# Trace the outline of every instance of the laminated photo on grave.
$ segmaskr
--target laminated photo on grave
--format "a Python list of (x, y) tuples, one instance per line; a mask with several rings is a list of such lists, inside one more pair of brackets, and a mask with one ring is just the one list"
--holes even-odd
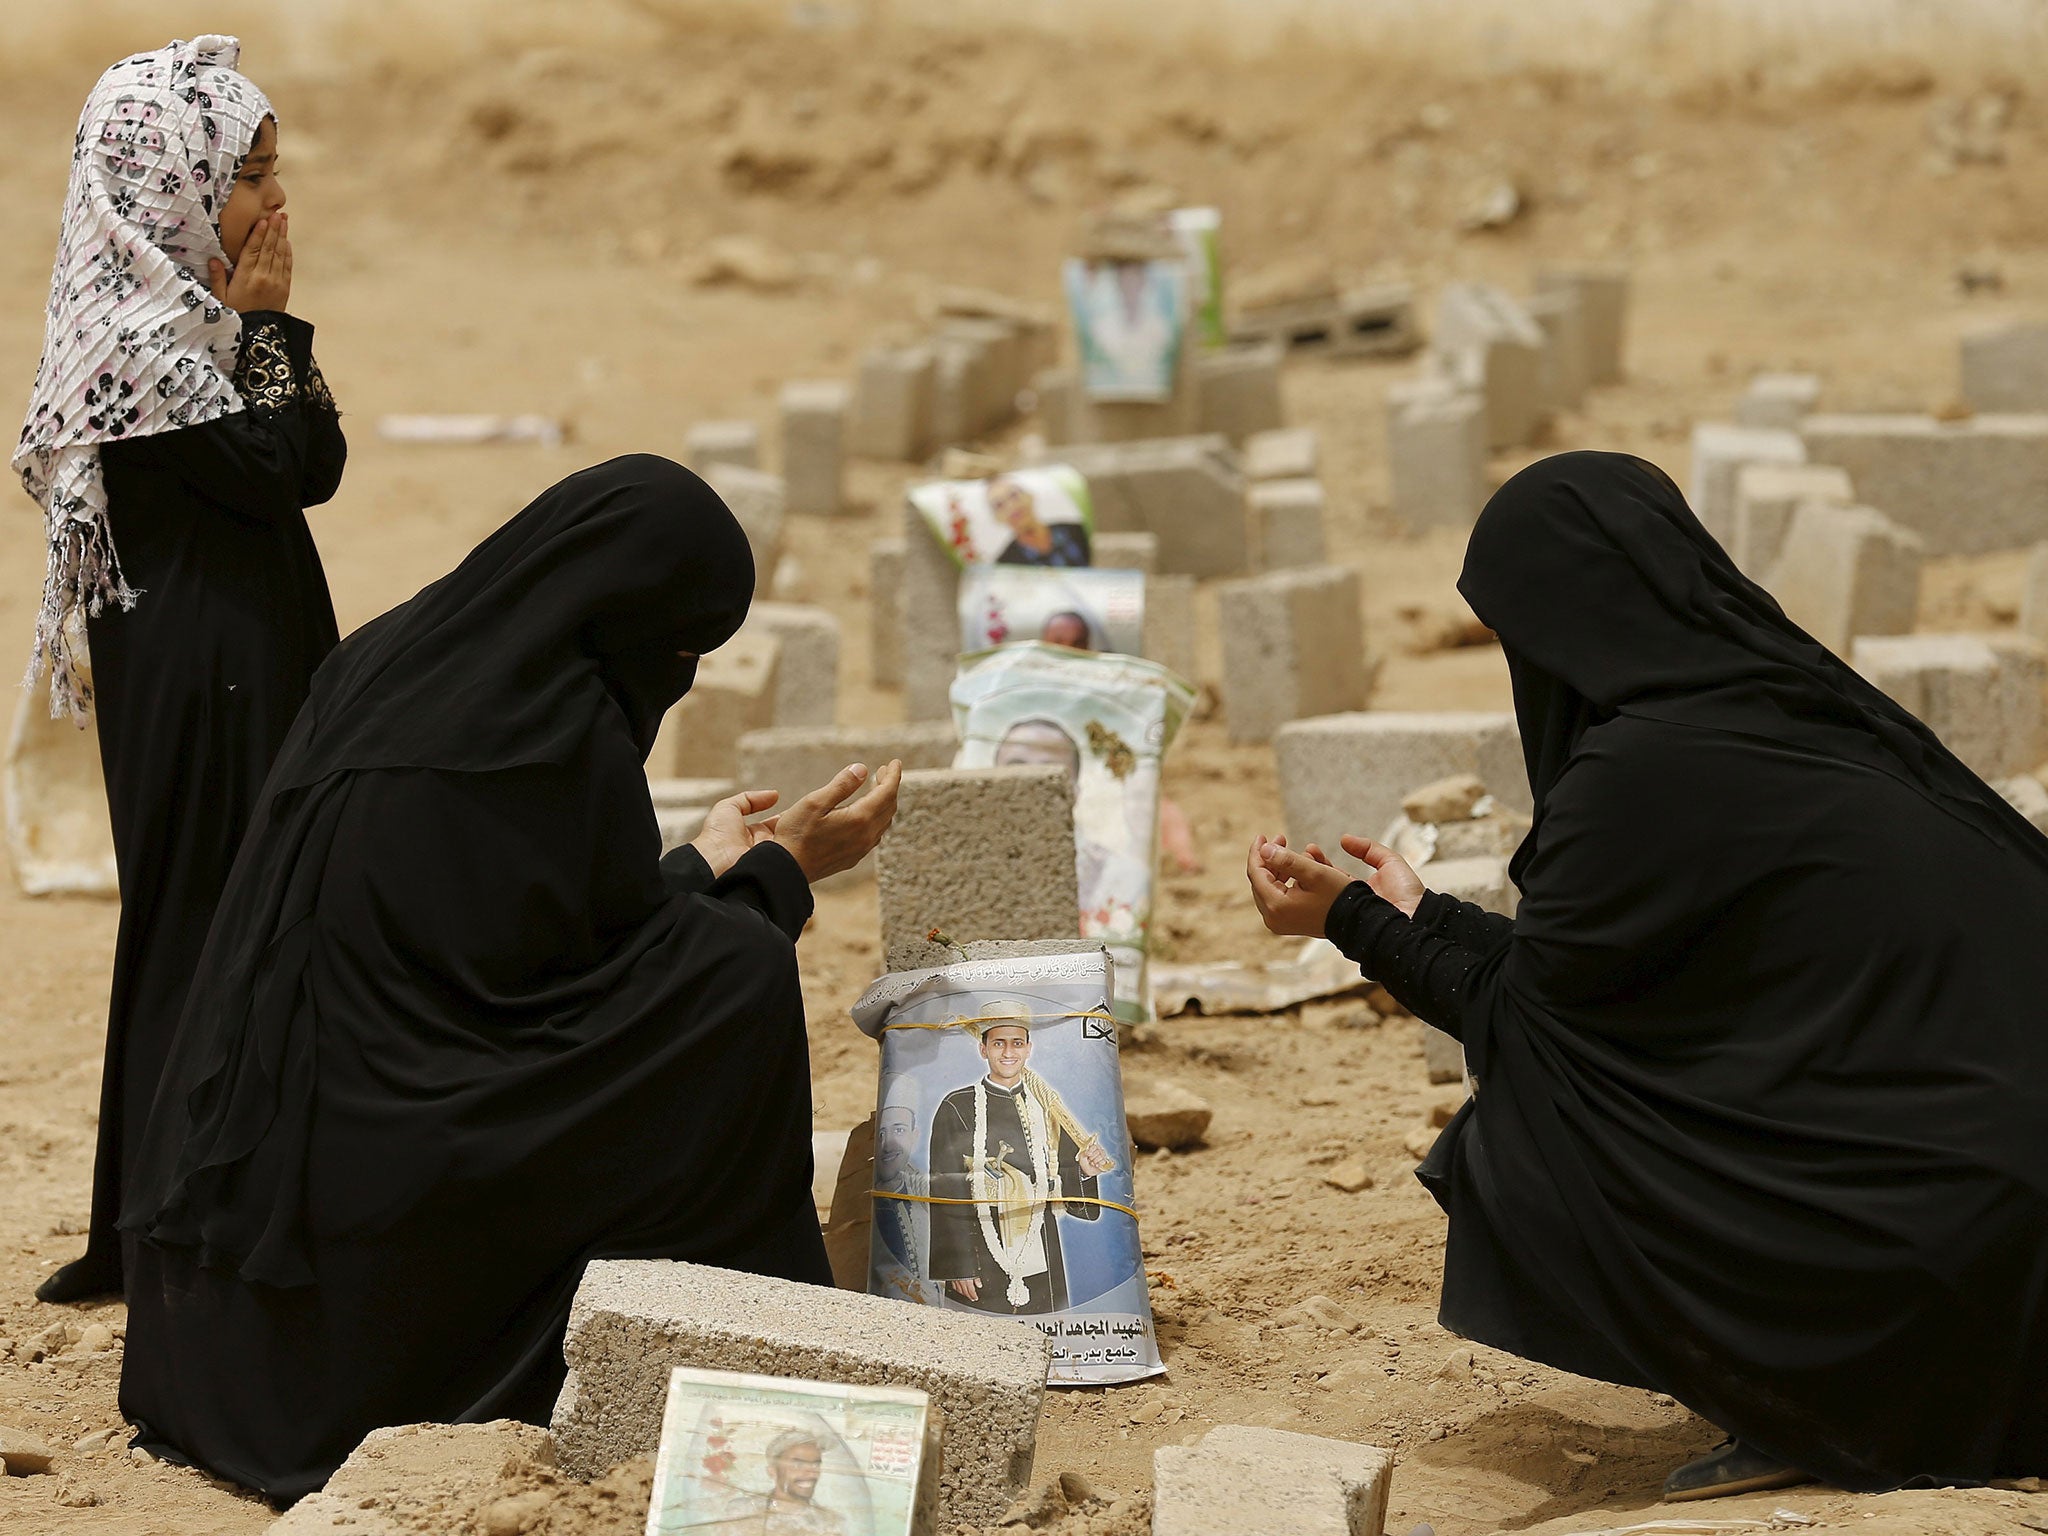
[(1101, 1385), (1161, 1374), (1134, 1203), (1116, 1018), (1109, 1005), (1110, 959), (1098, 952), (971, 961), (891, 974), (873, 984), (854, 1007), (854, 1019), (882, 1049), (869, 1292), (1037, 1327), (1052, 1342), (1050, 1385)]
[(929, 531), (957, 565), (966, 568), (987, 564), (1023, 566), (1082, 567), (1089, 565), (1094, 516), (1085, 477), (1068, 465), (1048, 465), (1014, 470), (984, 479), (930, 482), (912, 487), (907, 495)]
[(909, 1536), (933, 1501), (931, 1412), (925, 1392), (898, 1387), (855, 1385), (678, 1367), (670, 1375), (645, 1536), (716, 1533), (720, 1536)]
[(1115, 960), (1113, 1005), (1120, 1018), (1135, 1022), (1150, 1018), (1147, 960), (1159, 832), (1161, 760), (1194, 702), (1194, 689), (1167, 668), (1134, 656), (1084, 654), (1026, 642), (964, 658), (950, 693), (961, 742), (956, 768), (1048, 764), (1064, 769), (1073, 788), (1077, 876), (1083, 937), (1100, 938)]
[(960, 652), (977, 653), (1003, 645), (1035, 640), (1072, 650), (1136, 654), (1142, 647), (1145, 581), (1142, 571), (1086, 568), (1068, 570), (984, 566), (968, 568), (959, 586)]
[(1169, 259), (1139, 260), (1069, 258), (1064, 265), (1064, 283), (1080, 356), (1082, 390), (1092, 401), (1155, 403), (1171, 399), (1188, 321), (1190, 279), (1185, 261)]

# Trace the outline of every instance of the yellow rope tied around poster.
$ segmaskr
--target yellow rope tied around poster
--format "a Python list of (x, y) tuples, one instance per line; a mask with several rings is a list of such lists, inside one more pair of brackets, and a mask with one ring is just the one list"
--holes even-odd
[[(970, 1198), (921, 1195), (876, 1189), (871, 1189), (867, 1192), (872, 1197), (932, 1205), (968, 1205), (1005, 1202), (981, 1202)], [(1046, 1201), (1047, 1204), (1085, 1204), (1117, 1210), (1137, 1219), (1140, 1214), (1130, 1206), (1104, 1198), (1080, 1196), (1061, 1196)]]
[(1075, 1011), (1034, 1014), (1001, 1013), (966, 1017), (943, 1021), (919, 1021), (891, 1022), (881, 1026), (882, 1032), (901, 1029), (934, 1030), (966, 1029), (972, 1032), (971, 1026), (998, 1024), (1016, 1024), (1027, 1018), (1031, 1023), (1075, 1019), (1095, 1019), (1114, 1024), (1119, 1022), (1116, 1016), (1107, 1010), (1095, 1009)]

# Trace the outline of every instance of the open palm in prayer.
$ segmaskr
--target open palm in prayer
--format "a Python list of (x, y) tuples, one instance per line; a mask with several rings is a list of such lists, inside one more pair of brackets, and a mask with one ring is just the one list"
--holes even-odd
[[(1251, 844), (1247, 873), (1262, 920), (1274, 934), (1308, 937), (1323, 937), (1332, 904), (1354, 877), (1334, 866), (1318, 844), (1309, 844), (1303, 852), (1289, 849), (1284, 838), (1270, 839), (1260, 836)], [(1342, 850), (1368, 865), (1367, 885), (1411, 918), (1426, 889), (1408, 861), (1382, 843), (1347, 834), (1341, 839)]]

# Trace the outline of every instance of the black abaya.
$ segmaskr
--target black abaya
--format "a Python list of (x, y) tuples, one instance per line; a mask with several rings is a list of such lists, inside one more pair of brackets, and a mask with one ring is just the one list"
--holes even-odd
[(598, 1256), (667, 1256), (829, 1285), (811, 1194), (808, 1060), (793, 944), (811, 908), (802, 872), (779, 844), (757, 846), (717, 882), (692, 848), (663, 858), (642, 764), (655, 726), (693, 671), (678, 652), (711, 649), (737, 629), (753, 586), (745, 536), (702, 482), (667, 461), (634, 457), (572, 476), (491, 537), (452, 575), (350, 638), (325, 667), (270, 781), (211, 938), (149, 1133), (156, 1182), (130, 1200), (123, 1225), (140, 1235), (121, 1403), (145, 1439), (282, 1499), (316, 1488), (369, 1429), (397, 1422), (546, 1417), (563, 1373), (560, 1340), (583, 1263)]
[(86, 1266), (95, 1289), (121, 1286), (121, 1254), (116, 1225), (125, 1183), (211, 918), (263, 780), (305, 697), (313, 671), (338, 639), (327, 584), (303, 511), (335, 494), (347, 450), (334, 406), (311, 355), (313, 326), (280, 312), (253, 312), (243, 317), (243, 343), (234, 381), (246, 409), (190, 428), (103, 444), (101, 454), (113, 536), (140, 599), (131, 611), (110, 607), (89, 621), (98, 739), (108, 794), (122, 905), (113, 972)]
[(1621, 456), (1573, 453), (1534, 466), (1502, 488), (1476, 528), (1460, 589), (1509, 650), (1537, 817), (1513, 867), (1522, 898), (1513, 923), (1432, 895), (1411, 920), (1356, 883), (1332, 907), (1329, 934), (1417, 1014), (1463, 1039), (1479, 1091), (1441, 1137), (1421, 1173), (1450, 1216), (1442, 1319), (1454, 1332), (1579, 1373), (1665, 1391), (1766, 1454), (1853, 1490), (2041, 1472), (2048, 1456), (2048, 1040), (2040, 1019), (2048, 984), (2048, 843), (1901, 711), (1800, 631), (1714, 545), (1658, 470)]

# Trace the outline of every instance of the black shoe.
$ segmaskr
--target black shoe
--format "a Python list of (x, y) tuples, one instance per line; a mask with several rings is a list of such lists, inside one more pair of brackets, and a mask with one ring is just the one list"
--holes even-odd
[(83, 1257), (59, 1267), (34, 1292), (37, 1302), (65, 1304), (102, 1299), (119, 1299), (123, 1293), (123, 1277), (119, 1257), (99, 1254), (89, 1250)]
[(1669, 1503), (1791, 1487), (1814, 1481), (1809, 1475), (1731, 1438), (1705, 1455), (1676, 1469), (1665, 1480), (1662, 1497)]

